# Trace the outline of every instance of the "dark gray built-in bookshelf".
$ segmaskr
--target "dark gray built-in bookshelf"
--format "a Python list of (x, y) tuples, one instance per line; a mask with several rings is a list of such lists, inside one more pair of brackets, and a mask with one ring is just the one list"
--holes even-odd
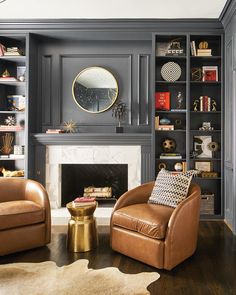
[[(155, 114), (155, 121), (153, 124), (155, 143), (155, 167), (156, 175), (162, 167), (175, 172), (175, 164), (181, 162), (183, 169), (205, 169), (201, 171), (213, 172), (215, 173), (200, 173), (199, 176), (194, 178), (194, 182), (198, 183), (202, 189), (202, 196), (210, 200), (203, 199), (204, 205), (202, 211), (202, 218), (223, 218), (223, 161), (222, 102), (223, 92), (222, 85), (223, 69), (222, 65), (223, 55), (223, 36), (206, 34), (202, 35), (194, 34), (155, 34), (155, 100), (154, 104)], [(163, 126), (160, 122), (163, 118), (170, 120)], [(182, 97), (180, 104), (177, 97), (180, 92)], [(159, 108), (157, 108), (156, 103), (157, 98)], [(168, 62), (172, 62), (168, 69)], [(170, 104), (168, 107), (168, 100), (170, 100)], [(176, 148), (172, 149), (174, 143)], [(180, 77), (177, 79), (180, 70)]]
[[(0, 35), (0, 44), (4, 46), (6, 50), (9, 48), (17, 48), (15, 53), (13, 52), (8, 55), (0, 55), (0, 62), (0, 126), (0, 167), (8, 171), (19, 171), (20, 174), (16, 177), (27, 177), (28, 173), (27, 159), (28, 151), (28, 136), (27, 103), (28, 99), (27, 66), (27, 58), (26, 35), (10, 34), (12, 35)], [(12, 126), (6, 126), (12, 123), (7, 124), (6, 120), (13, 120)], [(2, 77), (7, 69), (9, 77)], [(4, 177), (2, 173), (0, 173), (0, 177)], [(21, 52), (19, 55), (18, 48)], [(21, 175), (23, 170), (25, 172)]]

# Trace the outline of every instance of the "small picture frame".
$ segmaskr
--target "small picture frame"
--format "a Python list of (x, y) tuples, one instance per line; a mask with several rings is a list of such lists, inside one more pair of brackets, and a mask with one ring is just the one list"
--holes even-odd
[(200, 171), (203, 172), (212, 172), (212, 162), (210, 161), (196, 161), (195, 164), (195, 169)]
[(217, 82), (218, 80), (218, 66), (203, 66), (202, 69), (202, 81), (213, 81)]

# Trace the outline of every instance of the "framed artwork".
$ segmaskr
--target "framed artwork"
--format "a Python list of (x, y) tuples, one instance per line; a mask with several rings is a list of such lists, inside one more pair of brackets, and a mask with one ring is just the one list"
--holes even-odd
[(212, 141), (212, 136), (194, 136), (193, 142), (194, 146), (194, 150), (197, 154), (197, 158), (212, 158), (212, 152), (208, 147), (208, 146)]
[(212, 170), (212, 162), (210, 161), (196, 161), (195, 164), (195, 169), (200, 171), (203, 172), (211, 172)]
[(218, 66), (203, 66), (202, 69), (202, 81), (218, 81)]

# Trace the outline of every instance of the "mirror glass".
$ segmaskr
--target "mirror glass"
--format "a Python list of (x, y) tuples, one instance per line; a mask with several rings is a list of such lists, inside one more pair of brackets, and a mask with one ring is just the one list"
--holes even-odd
[(91, 67), (85, 69), (78, 74), (73, 81), (72, 90), (73, 97), (78, 106), (84, 110), (91, 113), (98, 113), (103, 112), (110, 108), (114, 103), (118, 95), (118, 85), (116, 80), (112, 73), (105, 69), (101, 67)]

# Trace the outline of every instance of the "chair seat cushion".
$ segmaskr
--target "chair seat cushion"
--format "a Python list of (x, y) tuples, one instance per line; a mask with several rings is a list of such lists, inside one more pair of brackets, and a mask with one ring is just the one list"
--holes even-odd
[(17, 200), (19, 201), (14, 201), (4, 202), (0, 203), (0, 230), (3, 230), (11, 228), (19, 227), (42, 222), (45, 220), (45, 210), (39, 205), (31, 201), (25, 200)]
[(161, 239), (165, 238), (167, 226), (171, 215), (174, 210), (175, 209), (167, 206), (143, 203), (141, 204), (136, 204), (121, 208), (114, 212), (113, 219), (113, 224), (120, 227), (133, 231), (137, 232), (146, 236), (156, 239)]

